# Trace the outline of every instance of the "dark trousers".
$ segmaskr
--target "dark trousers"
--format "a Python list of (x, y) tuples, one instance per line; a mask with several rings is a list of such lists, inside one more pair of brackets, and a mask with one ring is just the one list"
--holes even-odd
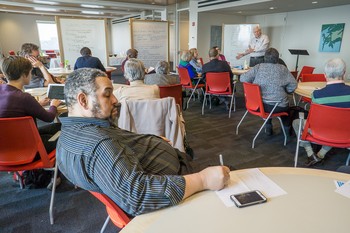
[(51, 123), (53, 124), (49, 124), (39, 127), (41, 128), (38, 128), (39, 133), (45, 148), (47, 152), (48, 153), (52, 152), (56, 147), (57, 141), (58, 140), (50, 142), (49, 139), (61, 129), (61, 123)]
[(264, 62), (264, 56), (259, 56), (261, 57), (250, 57), (250, 62), (249, 66), (252, 67), (254, 67), (256, 65)]
[[(281, 116), (282, 124), (283, 122), (284, 127), (290, 127), (291, 123), (290, 121), (290, 117), (288, 116)], [(289, 106), (285, 107), (281, 107), (277, 106), (274, 111), (274, 113), (286, 112), (289, 113)], [(266, 112), (270, 113), (272, 110), (274, 106), (269, 104), (263, 103), (264, 105), (265, 112)], [(269, 119), (267, 122), (267, 124), (272, 124), (272, 119)]]

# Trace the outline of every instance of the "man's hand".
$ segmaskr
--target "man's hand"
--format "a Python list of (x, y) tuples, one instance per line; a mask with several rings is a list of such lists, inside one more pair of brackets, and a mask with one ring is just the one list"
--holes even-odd
[(199, 174), (201, 178), (203, 186), (204, 189), (215, 190), (219, 190), (223, 188), (227, 184), (230, 179), (230, 171), (228, 167), (224, 166), (216, 166), (214, 167), (209, 167), (199, 172)]
[(39, 68), (43, 67), (42, 61), (41, 63), (37, 58), (36, 58), (32, 56), (28, 56), (27, 58), (31, 63), (33, 67), (35, 67)]
[(236, 57), (237, 60), (243, 57), (245, 55), (242, 53), (238, 53)]

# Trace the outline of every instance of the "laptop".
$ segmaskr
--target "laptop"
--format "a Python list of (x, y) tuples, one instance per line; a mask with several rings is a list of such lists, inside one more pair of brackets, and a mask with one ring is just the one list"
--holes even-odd
[(64, 84), (49, 84), (48, 87), (48, 98), (51, 99), (58, 99), (64, 101), (65, 101), (64, 88)]

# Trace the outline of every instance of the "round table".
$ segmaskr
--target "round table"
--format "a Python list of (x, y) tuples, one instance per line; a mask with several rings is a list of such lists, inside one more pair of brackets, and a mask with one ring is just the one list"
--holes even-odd
[[(288, 168), (260, 168), (260, 170), (280, 187), (288, 193), (274, 198), (269, 198), (267, 203), (252, 206), (244, 208), (230, 207), (226, 207), (213, 191), (206, 191), (195, 194), (178, 205), (135, 217), (121, 232), (124, 233), (139, 233), (137, 232), (161, 233), (165, 232), (170, 233), (176, 232), (191, 233), (195, 232), (208, 233), (218, 232), (223, 233), (230, 233), (234, 232), (247, 233), (256, 232), (260, 233), (281, 232), (285, 233), (306, 232), (328, 233), (330, 232), (345, 233), (349, 232), (348, 215), (350, 208), (350, 199), (343, 196), (335, 192), (336, 187), (333, 180), (341, 180), (345, 181), (350, 180), (350, 174), (340, 173), (322, 170), (299, 168)], [(231, 174), (231, 180), (234, 175), (235, 170)]]
[[(306, 97), (311, 98), (311, 96), (314, 90), (321, 89), (325, 87), (327, 83), (325, 82), (299, 82), (297, 87), (295, 91), (294, 92), (299, 95), (302, 96)], [(350, 85), (350, 82), (345, 82), (346, 85)]]

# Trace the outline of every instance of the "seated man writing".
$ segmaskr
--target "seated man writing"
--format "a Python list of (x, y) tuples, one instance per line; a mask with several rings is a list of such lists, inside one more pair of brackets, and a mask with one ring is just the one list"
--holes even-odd
[(71, 182), (82, 188), (106, 194), (129, 215), (134, 216), (177, 204), (194, 193), (207, 189), (214, 190), (222, 189), (229, 179), (229, 168), (221, 166), (209, 167), (197, 173), (190, 174), (191, 170), (186, 159), (186, 155), (173, 148), (165, 141), (157, 136), (149, 135), (140, 135), (119, 129), (112, 124), (117, 114), (116, 106), (118, 101), (113, 94), (113, 86), (105, 73), (95, 69), (84, 68), (75, 71), (69, 75), (65, 85), (66, 104), (69, 112), (68, 117), (61, 119), (62, 125), (62, 132), (57, 145), (57, 162), (61, 171)]

